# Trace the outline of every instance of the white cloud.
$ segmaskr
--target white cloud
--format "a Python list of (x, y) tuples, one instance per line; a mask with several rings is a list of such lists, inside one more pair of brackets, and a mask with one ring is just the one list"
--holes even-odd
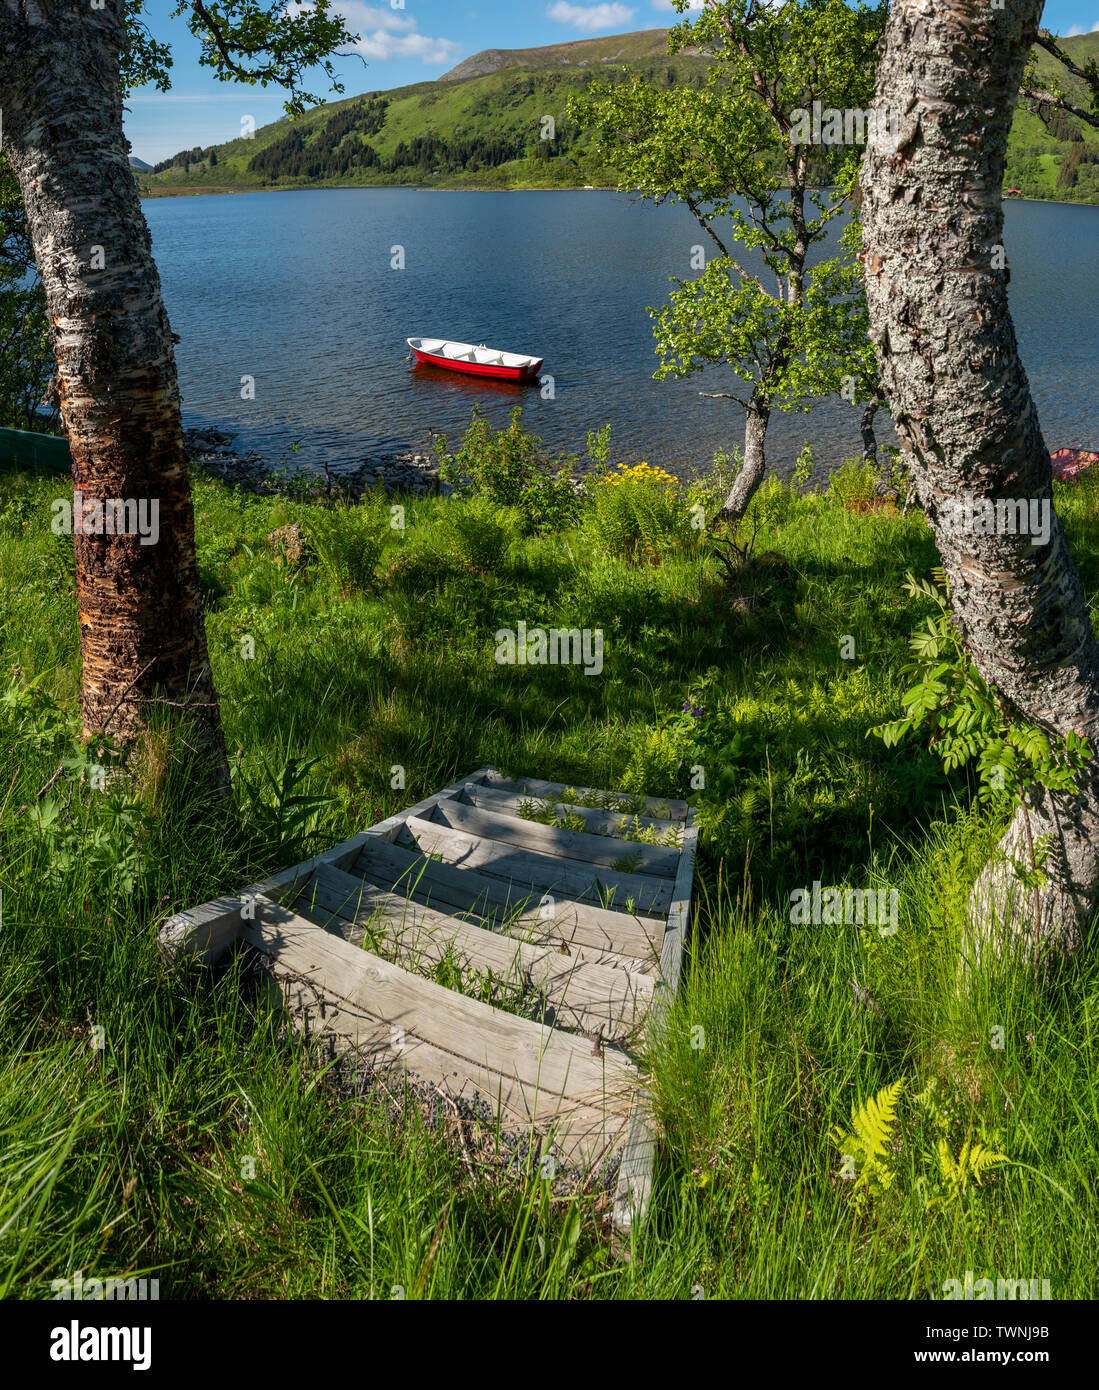
[[(677, 12), (677, 8), (672, 0), (653, 0), (653, 8), (663, 11)], [(686, 11), (693, 13), (697, 13), (706, 8), (706, 0), (690, 0), (690, 2), (686, 7)]]
[[(349, 50), (376, 61), (386, 61), (398, 58), (418, 58), (426, 64), (448, 62), (466, 50), (463, 45), (450, 39), (430, 37), (418, 32), (415, 18), (386, 6), (369, 5), (360, 0), (336, 0), (331, 9), (346, 21), (347, 29), (361, 37)], [(289, 12), (299, 12), (310, 7), (300, 3), (291, 3), (288, 7)]]
[(1093, 33), (1099, 31), (1099, 21), (1088, 30), (1079, 25), (1074, 25), (1067, 30), (1063, 37), (1071, 37), (1083, 35), (1089, 32)]
[(546, 10), (546, 16), (553, 21), (587, 32), (610, 29), (626, 24), (633, 17), (634, 9), (619, 3), (604, 3), (586, 6), (567, 3), (563, 0), (558, 0)]

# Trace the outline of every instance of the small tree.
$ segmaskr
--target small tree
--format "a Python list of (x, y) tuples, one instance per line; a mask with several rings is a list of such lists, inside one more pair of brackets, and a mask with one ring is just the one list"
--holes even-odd
[(32, 247), (17, 180), (6, 159), (0, 154), (0, 426), (31, 430), (51, 423), (57, 411), (47, 414), (41, 410), (53, 370), (53, 351), (50, 343), (45, 294), (35, 269)]
[[(762, 0), (711, 0), (708, 10), (671, 30), (670, 51), (698, 48), (713, 56), (704, 87), (655, 88), (635, 73), (622, 80), (595, 81), (587, 95), (570, 101), (570, 115), (594, 131), (594, 152), (619, 174), (620, 185), (658, 203), (677, 200), (687, 206), (717, 253), (695, 280), (681, 280), (656, 318), (658, 378), (685, 376), (711, 365), (728, 367), (744, 388), (700, 394), (734, 399), (745, 411), (744, 461), (723, 508), (726, 518), (738, 522), (765, 474), (765, 439), (772, 410), (808, 409), (813, 398), (839, 388), (853, 401), (869, 401), (875, 393), (862, 296), (849, 241), (839, 256), (810, 267), (810, 254), (848, 204), (857, 165), (859, 124), (873, 97), (874, 49), (885, 23), (886, 4), (849, 6), (842, 0), (790, 0), (772, 9)], [(756, 275), (733, 254), (734, 243), (759, 256), (765, 269)], [(837, 111), (840, 119), (822, 127), (820, 114)], [(809, 152), (815, 142), (829, 147), (815, 156)]]

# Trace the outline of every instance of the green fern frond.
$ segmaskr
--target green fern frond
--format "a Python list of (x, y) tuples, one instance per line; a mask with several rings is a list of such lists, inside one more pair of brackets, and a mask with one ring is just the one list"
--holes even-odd
[(952, 1156), (944, 1140), (940, 1139), (938, 1144), (940, 1164), (944, 1177), (957, 1191), (964, 1191), (971, 1177), (980, 1186), (981, 1177), (994, 1167), (1007, 1161), (1007, 1156), (982, 1143), (965, 1141), (956, 1161)]
[(852, 1106), (852, 1132), (845, 1134), (837, 1127), (833, 1130), (833, 1139), (844, 1152), (857, 1152), (863, 1155), (866, 1169), (874, 1168), (884, 1156), (890, 1140), (904, 1077), (889, 1086), (885, 1087), (861, 1106)]

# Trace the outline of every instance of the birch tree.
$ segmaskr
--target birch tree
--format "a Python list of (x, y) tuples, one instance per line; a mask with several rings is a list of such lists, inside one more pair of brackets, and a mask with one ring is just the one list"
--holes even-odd
[[(1019, 352), (1008, 304), (1001, 190), (1009, 130), (1042, 9), (1041, 0), (1003, 0), (999, 8), (970, 0), (924, 0), (892, 6), (879, 62), (876, 103), (896, 114), (900, 123), (896, 145), (869, 143), (862, 173), (863, 260), (869, 313), (881, 381), (915, 487), (941, 553), (957, 629), (980, 675), (1012, 714), (1059, 741), (1074, 733), (1099, 748), (1099, 655), (1081, 582), (1052, 505), (1051, 462)], [(1077, 775), (1075, 791), (1034, 788), (1019, 808), (970, 899), (970, 921), (981, 941), (1039, 940), (1047, 954), (1065, 955), (1078, 948), (1099, 901), (1099, 758), (1091, 756)], [(1026, 500), (1050, 508), (1048, 541), (1007, 527), (960, 529), (954, 524), (968, 494), (974, 512), (985, 502)], [(1028, 837), (1048, 845), (1044, 888), (1020, 893), (1010, 861), (1026, 862)]]
[(873, 96), (874, 49), (884, 24), (885, 4), (848, 6), (843, 0), (711, 0), (706, 10), (670, 31), (669, 50), (698, 49), (713, 58), (701, 90), (685, 83), (659, 90), (637, 75), (594, 83), (588, 96), (570, 101), (570, 115), (593, 131), (594, 154), (618, 172), (622, 186), (656, 202), (679, 201), (693, 214), (710, 257), (697, 279), (677, 281), (667, 306), (654, 314), (660, 378), (685, 376), (711, 365), (726, 369), (729, 387), (701, 394), (735, 401), (744, 412), (743, 462), (722, 510), (729, 521), (739, 522), (766, 472), (766, 436), (774, 410), (804, 409), (850, 377), (852, 402), (871, 402), (876, 387), (866, 369), (865, 316), (856, 269), (846, 254), (811, 266), (811, 257), (847, 207), (863, 135), (860, 121)]
[[(73, 509), (82, 667), (82, 718), (86, 738), (106, 730), (123, 741), (135, 735), (153, 702), (181, 708), (192, 722), (218, 782), (228, 785), (227, 760), (205, 636), (172, 333), (123, 132), (122, 103), (126, 85), (153, 81), (164, 90), (170, 85), (170, 53), (142, 24), (142, 0), (0, 0), (0, 108), (3, 149), (18, 179), (50, 319), (62, 421), (72, 454), (74, 491), (87, 505)], [(249, 0), (181, 0), (175, 9), (202, 43), (201, 61), (222, 79), (286, 87), (291, 116), (318, 99), (302, 89), (303, 76), (318, 65), (338, 91), (328, 54), (352, 37), (323, 0), (303, 9)], [(106, 535), (95, 507), (111, 500), (158, 508), (158, 540), (150, 545), (132, 531)]]

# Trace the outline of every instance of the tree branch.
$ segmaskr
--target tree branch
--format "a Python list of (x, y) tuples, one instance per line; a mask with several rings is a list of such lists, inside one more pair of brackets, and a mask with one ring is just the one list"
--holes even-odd
[(1025, 87), (1021, 88), (1021, 95), (1029, 99), (1052, 106), (1078, 118), (1094, 127), (1099, 129), (1099, 113), (1086, 110), (1076, 105), (1061, 94)]

